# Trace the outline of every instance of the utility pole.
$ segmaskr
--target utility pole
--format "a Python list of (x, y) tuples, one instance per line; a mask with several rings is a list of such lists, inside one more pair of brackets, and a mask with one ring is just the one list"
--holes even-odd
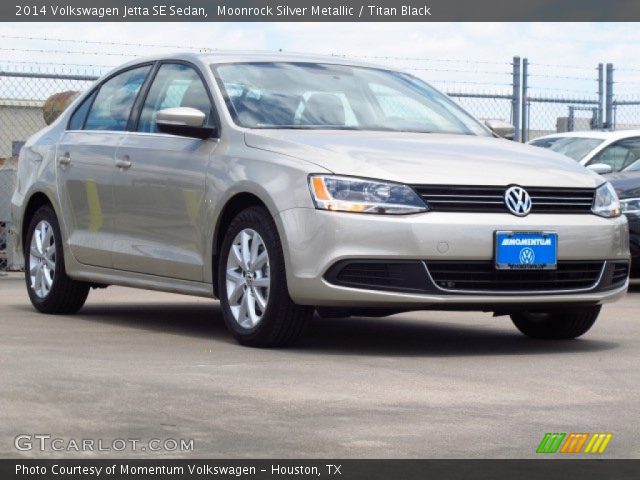
[(607, 77), (606, 80), (606, 128), (610, 130), (614, 130), (615, 126), (613, 118), (613, 101), (614, 97), (613, 88), (614, 83), (613, 79), (614, 71), (613, 64), (609, 63), (606, 66)]
[(514, 135), (514, 141), (520, 142), (522, 141), (521, 130), (521, 86), (521, 72), (520, 68), (521, 64), (521, 60), (519, 56), (515, 56), (513, 59), (513, 76), (512, 85), (513, 89), (512, 98), (512, 122), (515, 128)]

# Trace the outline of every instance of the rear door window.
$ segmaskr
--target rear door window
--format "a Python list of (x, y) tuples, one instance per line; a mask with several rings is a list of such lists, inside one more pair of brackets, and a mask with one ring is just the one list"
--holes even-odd
[(131, 111), (137, 96), (152, 66), (143, 66), (128, 70), (113, 77), (101, 85), (85, 122), (84, 130), (97, 130), (122, 131), (126, 130)]
[(68, 126), (68, 130), (82, 130), (90, 107), (96, 94), (95, 90), (94, 92), (85, 99), (75, 111), (70, 118)]

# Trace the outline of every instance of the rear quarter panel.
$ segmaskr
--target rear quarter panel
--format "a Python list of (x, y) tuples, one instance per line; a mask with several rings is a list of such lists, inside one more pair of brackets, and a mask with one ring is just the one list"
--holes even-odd
[[(56, 165), (55, 161), (57, 141), (60, 135), (59, 130), (53, 127), (48, 127), (34, 135), (25, 143), (18, 161), (17, 185), (12, 197), (11, 206), (11, 215), (12, 229), (16, 246), (22, 250), (23, 232), (28, 226), (25, 222), (29, 222), (24, 217), (29, 202), (34, 195), (40, 193), (45, 195), (53, 206), (57, 216), (60, 220), (60, 211), (56, 179)], [(63, 238), (66, 238), (66, 228), (61, 220), (60, 225)]]

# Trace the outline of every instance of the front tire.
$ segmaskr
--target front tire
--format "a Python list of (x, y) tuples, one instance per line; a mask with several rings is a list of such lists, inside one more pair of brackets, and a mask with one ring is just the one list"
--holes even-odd
[(525, 335), (533, 338), (542, 339), (571, 339), (579, 337), (587, 332), (594, 324), (601, 310), (601, 305), (586, 307), (577, 307), (571, 310), (561, 310), (553, 312), (519, 312), (511, 315), (511, 318), (516, 327)]
[(39, 208), (31, 219), (25, 241), (25, 278), (28, 294), (32, 304), (39, 312), (51, 314), (67, 314), (76, 313), (84, 305), (91, 287), (86, 283), (75, 281), (67, 276), (64, 263), (63, 244), (58, 221), (54, 211), (50, 206), (46, 205)]
[(240, 344), (255, 347), (278, 347), (294, 344), (302, 334), (304, 327), (313, 315), (313, 307), (296, 305), (291, 299), (288, 292), (283, 252), (276, 226), (269, 212), (263, 207), (254, 206), (243, 210), (232, 221), (225, 235), (220, 249), (218, 271), (218, 285), (220, 301), (225, 324)]

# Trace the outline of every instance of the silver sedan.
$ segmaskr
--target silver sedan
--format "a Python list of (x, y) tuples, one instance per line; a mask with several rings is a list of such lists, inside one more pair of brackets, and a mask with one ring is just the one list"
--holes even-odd
[(629, 253), (627, 225), (614, 190), (602, 178), (559, 154), (503, 140), (444, 95), (412, 75), (336, 57), (235, 53), (208, 55), (188, 54), (135, 60), (115, 70), (78, 98), (54, 123), (29, 139), (19, 157), (18, 187), (12, 199), (12, 232), (26, 253), (26, 286), (34, 308), (46, 313), (74, 313), (82, 307), (91, 288), (118, 285), (219, 298), (228, 328), (241, 343), (253, 346), (285, 346), (298, 338), (310, 316), (386, 315), (420, 309), (484, 310), (510, 316), (524, 334), (539, 338), (574, 338), (586, 332), (596, 320), (602, 304), (622, 297), (628, 286)]

